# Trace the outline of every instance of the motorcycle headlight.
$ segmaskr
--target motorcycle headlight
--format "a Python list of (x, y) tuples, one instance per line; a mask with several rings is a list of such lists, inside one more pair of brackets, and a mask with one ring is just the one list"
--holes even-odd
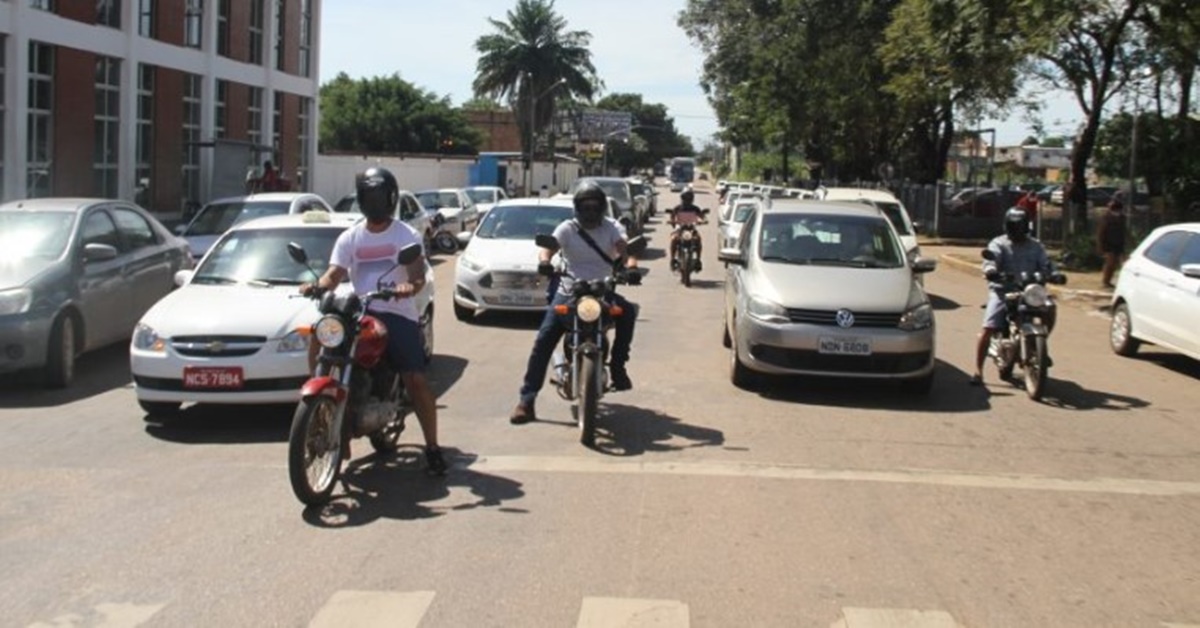
[(748, 303), (747, 314), (753, 318), (766, 322), (777, 323), (786, 323), (790, 321), (787, 315), (786, 309), (782, 306), (769, 300), (757, 297), (751, 297)]
[(32, 290), (25, 288), (18, 288), (9, 290), (0, 291), (0, 315), (12, 315), (26, 313), (29, 309), (32, 302)]
[(152, 328), (140, 322), (135, 329), (132, 340), (132, 346), (136, 349), (146, 351), (161, 352), (165, 351), (166, 339), (162, 337)]
[(585, 297), (578, 302), (577, 307), (578, 316), (583, 322), (592, 323), (596, 321), (600, 318), (602, 308), (600, 303), (597, 299), (590, 297)]
[(691, 241), (694, 237), (694, 236), (693, 232), (689, 231), (684, 231), (682, 235), (682, 239), (686, 241)]
[(335, 316), (328, 315), (321, 318), (316, 325), (315, 333), (319, 344), (326, 348), (336, 348), (342, 345), (345, 340), (346, 334), (345, 326), (341, 319)]
[(459, 262), (458, 263), (465, 269), (473, 273), (477, 273), (483, 270), (484, 266), (473, 258), (471, 257), (460, 257)]
[(281, 353), (303, 352), (307, 350), (309, 345), (307, 336), (303, 335), (298, 331), (293, 331), (281, 339), (278, 346), (277, 351)]
[(1037, 309), (1043, 308), (1049, 306), (1050, 298), (1049, 292), (1046, 287), (1039, 284), (1031, 284), (1025, 288), (1022, 294), (1022, 300), (1029, 307)]
[(933, 324), (933, 312), (930, 304), (924, 303), (914, 308), (910, 309), (903, 314), (898, 325), (900, 329), (907, 331), (915, 331), (927, 329)]

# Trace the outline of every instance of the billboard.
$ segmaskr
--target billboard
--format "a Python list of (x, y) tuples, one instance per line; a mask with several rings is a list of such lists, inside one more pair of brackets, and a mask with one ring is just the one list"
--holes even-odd
[(630, 112), (597, 110), (584, 110), (579, 113), (578, 134), (578, 141), (597, 141), (601, 142), (610, 137), (629, 134), (633, 126), (633, 117)]

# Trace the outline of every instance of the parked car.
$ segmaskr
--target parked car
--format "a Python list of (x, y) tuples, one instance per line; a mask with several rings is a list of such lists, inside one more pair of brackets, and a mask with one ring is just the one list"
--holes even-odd
[(624, 179), (617, 177), (585, 177), (576, 180), (567, 194), (573, 194), (585, 182), (593, 182), (600, 186), (611, 200), (615, 201), (619, 210), (618, 220), (625, 228), (628, 235), (632, 237), (642, 233), (642, 226), (645, 222), (644, 209), (636, 205), (629, 183)]
[[(320, 313), (314, 300), (298, 297), (298, 286), (326, 272), (337, 237), (363, 218), (353, 215), (309, 211), (305, 214), (268, 217), (239, 224), (223, 236), (194, 272), (182, 272), (175, 278), (180, 288), (155, 304), (138, 322), (130, 347), (130, 363), (138, 402), (149, 415), (173, 414), (185, 402), (228, 404), (295, 402), (309, 374), (308, 355), (310, 338), (299, 330), (318, 320)], [(426, 287), (414, 297), (420, 317), (426, 359), (432, 357), (434, 280), (431, 268), (426, 275)], [(290, 258), (286, 248), (292, 241), (305, 247), (312, 271)], [(354, 288), (346, 281), (337, 290), (349, 292)]]
[(415, 197), (426, 210), (434, 211), (441, 215), (446, 225), (445, 229), (455, 234), (471, 230), (478, 224), (480, 217), (479, 210), (466, 192), (460, 188), (446, 188), (434, 190), (423, 190), (415, 193)]
[(720, 235), (719, 246), (724, 248), (736, 246), (745, 223), (752, 214), (763, 206), (759, 200), (751, 198), (737, 201), (734, 205), (728, 216), (723, 216), (719, 219), (718, 230)]
[(656, 215), (657, 211), (657, 193), (652, 184), (647, 183), (640, 177), (630, 177), (628, 180), (631, 191), (635, 198), (640, 197), (645, 197), (645, 209), (642, 213), (642, 218), (643, 222), (650, 217)]
[(455, 273), (454, 312), (458, 320), (470, 320), (478, 313), (490, 310), (543, 311), (547, 303), (546, 280), (537, 273), (538, 256), (535, 235), (550, 234), (561, 224), (575, 215), (571, 196), (561, 195), (550, 199), (524, 198), (499, 202), (488, 214), (474, 233), (459, 235), (465, 247), (457, 260)]
[[(427, 255), (431, 250), (431, 245), (435, 232), (430, 215), (412, 193), (401, 189), (393, 217), (403, 221), (423, 236), (423, 244)], [(344, 213), (351, 212), (362, 215), (355, 194), (350, 194), (341, 198), (335, 206), (335, 213)]]
[(730, 378), (739, 387), (754, 386), (758, 372), (783, 375), (825, 376), (900, 381), (904, 387), (918, 393), (929, 392), (934, 377), (935, 335), (933, 310), (917, 276), (936, 267), (934, 259), (907, 260), (895, 229), (879, 208), (861, 204), (781, 200), (768, 210), (755, 211), (746, 222), (738, 246), (721, 249), (719, 259), (727, 264), (724, 316), (724, 343), (730, 350)]
[[(1039, 202), (1044, 203), (1053, 202), (1053, 195), (1056, 191), (1060, 191), (1063, 187), (1059, 184), (1053, 184), (1044, 186), (1038, 190), (1035, 194), (1039, 201)], [(1060, 200), (1058, 204), (1061, 204), (1061, 192), (1058, 197)]]
[(920, 249), (918, 245), (915, 227), (907, 210), (899, 199), (888, 191), (853, 188), (820, 188), (818, 199), (830, 201), (851, 201), (870, 204), (880, 209), (892, 224), (904, 246), (904, 250), (910, 259), (914, 259), (920, 255)]
[(186, 241), (174, 235), (144, 209), (127, 202), (95, 199), (45, 198), (0, 204), (0, 288), (0, 374), (26, 369), (41, 369), (47, 385), (65, 388), (75, 377), (75, 360), (81, 353), (129, 339), (140, 316), (174, 287), (174, 273), (194, 266)]
[(179, 234), (188, 242), (194, 258), (198, 261), (216, 241), (219, 237), (235, 225), (248, 220), (272, 215), (297, 214), (312, 210), (333, 211), (326, 201), (316, 194), (304, 193), (275, 192), (219, 199), (208, 203), (184, 226), (179, 227)]
[(1200, 360), (1200, 329), (1196, 326), (1200, 318), (1200, 223), (1180, 223), (1157, 228), (1134, 250), (1120, 272), (1112, 302), (1110, 344), (1115, 353), (1125, 356), (1134, 356), (1142, 342), (1152, 343)]
[(478, 209), (480, 220), (484, 217), (489, 210), (497, 203), (508, 198), (507, 194), (503, 188), (492, 186), (471, 186), (463, 189)]
[(1007, 210), (1015, 206), (1024, 193), (1018, 190), (1010, 190), (998, 188), (978, 189), (964, 190), (950, 200), (946, 206), (947, 216), (995, 219), (998, 229), (1001, 224), (1002, 217)]

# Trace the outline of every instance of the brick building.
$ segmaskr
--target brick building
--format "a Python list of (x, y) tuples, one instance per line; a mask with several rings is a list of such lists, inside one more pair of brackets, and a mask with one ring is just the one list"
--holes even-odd
[(307, 187), (316, 153), (320, 0), (0, 0), (0, 199), (73, 195), (129, 199), (165, 216), (178, 213), (189, 203), (204, 203), (213, 182), (213, 140), (244, 144), (247, 166), (271, 158), (296, 189)]

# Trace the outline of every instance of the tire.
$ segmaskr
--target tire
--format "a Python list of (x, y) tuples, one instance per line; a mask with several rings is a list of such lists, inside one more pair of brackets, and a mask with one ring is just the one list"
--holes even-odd
[(58, 389), (65, 388), (71, 384), (75, 377), (75, 358), (78, 352), (75, 326), (71, 315), (65, 314), (59, 317), (53, 325), (48, 346), (46, 363), (44, 367), (44, 379), (48, 387)]
[(925, 376), (901, 381), (901, 388), (903, 392), (914, 395), (928, 395), (931, 391), (934, 380), (934, 370)]
[[(288, 460), (289, 477), (294, 494), (303, 503), (309, 506), (320, 505), (328, 502), (339, 475), (342, 461), (342, 435), (330, 433), (336, 428), (337, 403), (330, 397), (319, 395), (301, 400), (295, 412), (289, 435)], [(321, 454), (321, 460), (315, 459), (316, 454)], [(315, 469), (318, 473), (310, 473), (319, 461)]]
[(594, 355), (589, 356), (585, 354), (582, 358), (580, 364), (580, 378), (579, 387), (580, 391), (578, 424), (580, 429), (580, 441), (583, 445), (591, 447), (594, 443), (599, 392), (597, 381), (598, 358)]
[(432, 362), (434, 354), (434, 305), (431, 303), (421, 317), (419, 323), (419, 327), (422, 338), (424, 361), (427, 366)]
[(754, 390), (757, 383), (757, 378), (756, 374), (745, 366), (740, 360), (735, 340), (731, 335), (730, 340), (730, 363), (729, 370), (731, 382), (735, 387), (745, 390)]
[(728, 349), (732, 347), (732, 340), (729, 331), (728, 323), (723, 321), (723, 334), (722, 343), (723, 347)]
[(138, 403), (142, 410), (147, 413), (148, 417), (169, 417), (178, 414), (182, 404), (179, 402), (163, 402), (145, 401), (139, 399)]
[(1042, 399), (1047, 375), (1046, 336), (1034, 336), (1030, 341), (1031, 349), (1029, 358), (1026, 362), (1024, 370), (1025, 388), (1028, 395), (1031, 399), (1038, 401)]
[(405, 428), (405, 417), (402, 415), (382, 429), (369, 435), (369, 440), (375, 452), (382, 454), (391, 454), (396, 452), (399, 448), (400, 442), (400, 438)]
[(1110, 346), (1115, 353), (1121, 356), (1128, 357), (1135, 355), (1140, 345), (1140, 341), (1133, 337), (1131, 315), (1127, 303), (1122, 302), (1115, 307), (1112, 315), (1110, 329)]
[(685, 256), (685, 259), (680, 264), (680, 273), (681, 283), (686, 287), (690, 287), (691, 283), (691, 263), (690, 256)]
[(458, 247), (458, 243), (453, 234), (443, 230), (434, 235), (434, 242), (438, 250), (445, 253), (453, 253), (457, 251)]
[(460, 321), (467, 322), (471, 321), (474, 317), (474, 311), (471, 309), (454, 302), (453, 307), (455, 318)]

